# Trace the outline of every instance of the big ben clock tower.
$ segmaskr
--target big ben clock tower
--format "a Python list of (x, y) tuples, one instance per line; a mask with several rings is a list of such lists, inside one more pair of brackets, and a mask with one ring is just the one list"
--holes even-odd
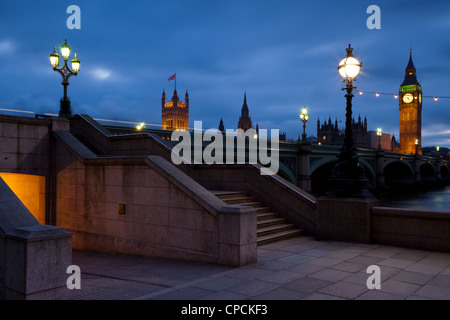
[(421, 122), (422, 100), (422, 90), (416, 76), (416, 71), (412, 59), (412, 55), (410, 52), (410, 58), (407, 66), (405, 70), (405, 78), (400, 88), (399, 95), (400, 129), (400, 151), (404, 153), (413, 154), (417, 153), (422, 155), (421, 146)]

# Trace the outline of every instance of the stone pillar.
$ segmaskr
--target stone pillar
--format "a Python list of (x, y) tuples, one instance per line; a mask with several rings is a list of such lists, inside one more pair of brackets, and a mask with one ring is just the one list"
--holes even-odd
[(384, 159), (384, 155), (385, 155), (383, 150), (377, 150), (376, 155), (376, 188), (383, 188), (385, 185), (385, 180), (383, 168)]
[(70, 299), (70, 295), (71, 291), (67, 288), (66, 283), (69, 274), (66, 273), (67, 269), (72, 263), (72, 259), (71, 234), (60, 227), (36, 225), (35, 226), (16, 228), (12, 232), (5, 235), (5, 253), (6, 259), (5, 272), (4, 299), (9, 300), (51, 300)]
[(434, 167), (436, 174), (437, 181), (440, 182), (442, 181), (441, 169), (440, 169), (442, 165), (441, 161), (439, 160), (437, 160), (434, 165)]
[(46, 180), (46, 204), (47, 202), (46, 211), (46, 224), (51, 225), (57, 225), (56, 216), (56, 197), (57, 183), (56, 174), (57, 176), (56, 167), (56, 154), (55, 139), (52, 132), (59, 131), (70, 131), (70, 120), (63, 117), (57, 118), (51, 118), (51, 133), (49, 149), (49, 174)]
[(310, 167), (310, 163), (311, 145), (308, 143), (300, 143), (298, 151), (298, 160), (297, 167), (298, 171), (297, 182), (298, 187), (306, 191), (307, 192), (311, 192), (311, 186)]
[(26, 300), (31, 299), (64, 299), (70, 290), (66, 286), (67, 275), (66, 270), (71, 265), (72, 257), (72, 243), (71, 234), (63, 229), (55, 226), (41, 225), (21, 202), (4, 181), (0, 178), (0, 299)]
[(420, 161), (416, 155), (414, 158), (413, 166), (414, 170), (414, 184), (419, 184), (421, 183), (420, 166)]
[(369, 198), (365, 199), (357, 198), (348, 198), (329, 196), (327, 197), (322, 197), (317, 200), (317, 216), (316, 233), (319, 240), (328, 240), (345, 241), (365, 243), (369, 243), (371, 239), (371, 208), (380, 204), (379, 200), (375, 198)]
[(236, 266), (240, 266), (257, 262), (257, 219), (256, 210), (250, 207), (238, 206), (233, 207), (223, 207), (218, 213), (219, 252), (218, 257), (218, 263), (223, 265)]

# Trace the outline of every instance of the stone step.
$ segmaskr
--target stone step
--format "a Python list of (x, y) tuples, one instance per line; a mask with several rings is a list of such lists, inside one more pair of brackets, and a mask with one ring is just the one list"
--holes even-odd
[(222, 200), (235, 198), (240, 197), (247, 197), (247, 193), (246, 192), (238, 191), (218, 191), (212, 190), (211, 192), (215, 195)]
[(274, 218), (280, 216), (277, 213), (268, 211), (269, 212), (265, 212), (257, 213), (257, 219), (258, 221), (266, 219)]
[(256, 201), (245, 192), (239, 191), (212, 191), (214, 194), (228, 205), (235, 206), (249, 206), (255, 208), (257, 215), (257, 245), (261, 245), (278, 241), (288, 238), (302, 235), (303, 231), (295, 228), (293, 224), (288, 223), (287, 219), (279, 216), (276, 212), (272, 212), (270, 207), (266, 207), (260, 202)]
[(255, 207), (257, 214), (258, 215), (264, 213), (269, 213), (271, 212), (271, 208), (269, 207), (257, 207), (256, 209)]
[(222, 199), (226, 204), (237, 204), (251, 202), (253, 201), (253, 198), (251, 197), (238, 197), (234, 198)]
[(260, 202), (254, 202), (256, 201), (251, 202), (247, 202), (243, 201), (244, 202), (233, 204), (234, 205), (245, 206), (249, 206), (255, 208), (255, 209), (260, 208), (264, 208)]
[(291, 230), (286, 230), (275, 233), (265, 235), (257, 237), (257, 244), (258, 246), (266, 244), (271, 243), (290, 238), (294, 237), (298, 237), (303, 235), (303, 231), (299, 229), (289, 229)]
[(263, 227), (257, 229), (257, 236), (261, 236), (266, 235), (273, 233), (276, 233), (282, 231), (294, 229), (296, 227), (292, 224), (286, 223), (279, 223), (279, 224), (267, 226), (263, 226)]
[(266, 218), (261, 220), (257, 220), (257, 225), (258, 229), (269, 226), (286, 223), (287, 221), (287, 219), (286, 218), (278, 217), (275, 217), (271, 218)]

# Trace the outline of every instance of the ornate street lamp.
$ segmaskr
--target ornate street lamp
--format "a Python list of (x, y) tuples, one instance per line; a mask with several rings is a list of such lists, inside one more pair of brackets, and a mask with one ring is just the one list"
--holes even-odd
[(333, 169), (332, 176), (330, 180), (330, 188), (327, 194), (335, 196), (365, 198), (373, 196), (368, 190), (366, 186), (368, 181), (365, 175), (365, 171), (363, 167), (359, 162), (359, 156), (353, 142), (352, 131), (352, 100), (353, 96), (352, 91), (357, 88), (352, 84), (360, 72), (362, 64), (351, 54), (353, 50), (350, 45), (346, 50), (347, 54), (345, 58), (341, 60), (338, 66), (338, 72), (342, 79), (346, 84), (346, 88), (341, 89), (346, 91), (346, 123), (344, 144), (338, 157), (338, 162)]
[(303, 127), (302, 142), (306, 142), (306, 124), (309, 118), (309, 116), (307, 112), (307, 109), (304, 107), (301, 112), (300, 117), (300, 118), (303, 123)]
[(71, 76), (76, 76), (80, 69), (81, 62), (78, 59), (76, 53), (74, 55), (74, 59), (71, 60), (72, 71), (69, 67), (67, 63), (70, 53), (71, 49), (67, 44), (67, 40), (65, 40), (65, 44), (61, 46), (61, 54), (64, 60), (64, 64), (62, 67), (58, 68), (60, 60), (60, 56), (56, 51), (56, 47), (54, 48), (54, 52), (50, 54), (50, 62), (53, 70), (59, 72), (63, 79), (62, 84), (64, 87), (64, 95), (60, 102), (59, 117), (65, 117), (67, 118), (71, 116), (70, 101), (67, 95), (67, 86), (69, 85), (69, 81), (68, 81)]
[(382, 130), (381, 128), (377, 128), (378, 144), (378, 149), (381, 149), (381, 142)]

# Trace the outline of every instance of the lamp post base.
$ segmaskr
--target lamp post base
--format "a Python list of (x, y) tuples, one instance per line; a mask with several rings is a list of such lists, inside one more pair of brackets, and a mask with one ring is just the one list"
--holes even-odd
[(372, 198), (373, 196), (367, 189), (368, 180), (365, 176), (364, 169), (358, 160), (359, 156), (355, 148), (343, 149), (339, 156), (339, 162), (335, 165), (331, 179), (329, 180), (330, 186), (329, 190), (326, 195), (331, 196), (362, 198)]
[(60, 102), (60, 108), (58, 117), (68, 118), (71, 117), (71, 110), (70, 105), (70, 101), (67, 97), (67, 99), (61, 99)]

